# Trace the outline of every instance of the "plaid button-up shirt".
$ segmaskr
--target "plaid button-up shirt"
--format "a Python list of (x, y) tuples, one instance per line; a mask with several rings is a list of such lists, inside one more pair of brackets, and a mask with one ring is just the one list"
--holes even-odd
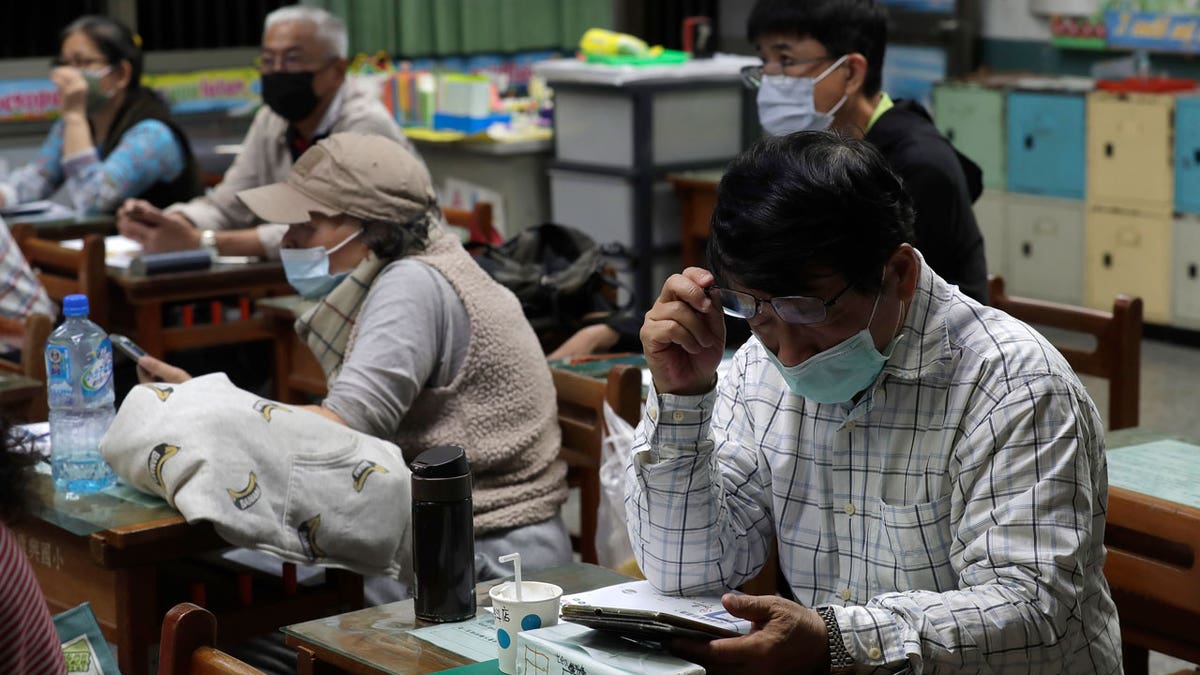
[(626, 503), (631, 541), (644, 574), (661, 590), (687, 594), (711, 593), (738, 586), (760, 570), (776, 537), (781, 568), (796, 598), (805, 606), (833, 606), (844, 641), (860, 672), (915, 671), (1106, 673), (1120, 671), (1120, 641), (1116, 610), (1103, 575), (1107, 475), (1101, 420), (1085, 390), (1061, 355), (1031, 328), (998, 311), (979, 305), (949, 286), (922, 262), (919, 284), (899, 342), (880, 376), (854, 404), (818, 404), (791, 393), (756, 338), (742, 347), (715, 391), (702, 396), (651, 395), (628, 469)]
[(0, 221), (0, 316), (24, 320), (31, 313), (38, 312), (46, 314), (53, 319), (57, 316), (57, 309), (32, 271), (2, 218)]

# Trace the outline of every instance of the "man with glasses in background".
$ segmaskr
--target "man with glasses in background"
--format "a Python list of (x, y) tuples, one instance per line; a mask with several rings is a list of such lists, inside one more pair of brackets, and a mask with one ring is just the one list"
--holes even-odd
[[(781, 596), (725, 595), (725, 609), (754, 623), (750, 635), (701, 643), (678, 641), (671, 648), (713, 672), (821, 672), (1120, 673), (1121, 657), (1117, 613), (1103, 575), (1107, 478), (1101, 418), (1068, 362), (1032, 328), (995, 309), (981, 306), (942, 278), (913, 244), (913, 203), (883, 156), (870, 143), (819, 131), (765, 139), (730, 164), (719, 186), (708, 252), (711, 269), (690, 268), (669, 278), (640, 333), (653, 383), (626, 472), (628, 530), (641, 571), (663, 592), (694, 595), (724, 592), (756, 576), (774, 547), (778, 554)], [(725, 344), (723, 313), (747, 322), (754, 336), (736, 354), (725, 376), (716, 375)]]
[(894, 101), (881, 89), (888, 20), (877, 0), (758, 0), (748, 19), (748, 35), (764, 64), (742, 70), (746, 85), (757, 90), (758, 114), (764, 130), (775, 136), (799, 131), (831, 129), (870, 142), (881, 151), (904, 181), (916, 209), (916, 242), (931, 267), (967, 295), (986, 304), (987, 276), (983, 239), (971, 207), (982, 191), (982, 173), (978, 166), (962, 155), (938, 132), (926, 110), (914, 101)]
[(384, 136), (399, 142), (416, 154), (391, 115), (369, 91), (346, 80), (348, 45), (345, 23), (323, 9), (291, 5), (274, 11), (266, 17), (259, 65), (264, 105), (257, 113), (243, 141), (242, 150), (217, 186), (204, 196), (160, 210), (142, 200), (128, 200), (118, 212), (119, 232), (140, 242), (150, 252), (203, 248), (215, 254), (277, 257), (286, 225), (266, 224), (250, 230), (258, 220), (236, 197), (237, 192), (285, 181), (295, 160), (317, 141), (333, 133), (347, 131)]

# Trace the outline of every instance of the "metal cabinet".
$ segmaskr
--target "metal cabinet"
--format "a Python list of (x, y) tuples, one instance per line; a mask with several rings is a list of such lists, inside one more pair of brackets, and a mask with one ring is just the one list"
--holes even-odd
[(1166, 323), (1171, 319), (1171, 253), (1173, 219), (1171, 215), (1160, 215), (1090, 206), (1087, 213), (1086, 234), (1086, 259), (1087, 305), (1097, 309), (1110, 310), (1115, 295), (1122, 294), (1142, 297), (1144, 305), (1144, 317), (1147, 322)]
[(1178, 97), (1176, 104), (1174, 135), (1175, 207), (1178, 212), (1200, 214), (1200, 96)]
[(984, 187), (1004, 191), (1006, 182), (1005, 155), (1005, 126), (1004, 122), (1005, 94), (1000, 90), (975, 85), (950, 83), (935, 87), (933, 95), (934, 123), (959, 151), (977, 163), (983, 171)]
[(1012, 295), (1028, 297), (1078, 305), (1083, 303), (1084, 202), (1013, 194), (1006, 197), (1007, 229), (1007, 265), (1006, 286)]
[(1174, 322), (1194, 328), (1200, 327), (1200, 218), (1193, 216), (1183, 216), (1176, 219), (1174, 226), (1172, 252), (1172, 277), (1171, 292)]
[(1016, 91), (1009, 94), (1007, 102), (1007, 190), (1016, 193), (1025, 193), (1079, 200), (1084, 198), (1086, 180), (1085, 176), (1086, 118), (1084, 97), (1079, 94), (1022, 92)]
[(1164, 213), (1173, 211), (1174, 195), (1172, 120), (1175, 98), (1167, 95), (1121, 94), (1094, 92), (1087, 96), (1087, 200), (1090, 205)]

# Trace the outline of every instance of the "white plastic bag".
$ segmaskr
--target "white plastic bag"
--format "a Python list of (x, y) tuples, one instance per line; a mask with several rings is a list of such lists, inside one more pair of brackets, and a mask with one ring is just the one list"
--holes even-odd
[(616, 413), (606, 401), (604, 407), (606, 433), (601, 444), (601, 463), (599, 471), (601, 489), (596, 536), (597, 559), (600, 565), (609, 568), (616, 568), (632, 559), (633, 555), (626, 524), (625, 499), (625, 475), (626, 465), (632, 452), (634, 428)]

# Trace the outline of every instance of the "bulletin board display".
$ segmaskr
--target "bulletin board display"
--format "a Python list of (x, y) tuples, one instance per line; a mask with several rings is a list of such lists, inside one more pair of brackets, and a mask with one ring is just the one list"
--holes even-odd
[(1200, 53), (1200, 0), (1101, 0), (1099, 12), (1090, 16), (1054, 16), (1051, 23), (1052, 41), (1055, 46), (1094, 49), (1112, 49), (1116, 50), (1143, 49), (1151, 51), (1193, 54)]

